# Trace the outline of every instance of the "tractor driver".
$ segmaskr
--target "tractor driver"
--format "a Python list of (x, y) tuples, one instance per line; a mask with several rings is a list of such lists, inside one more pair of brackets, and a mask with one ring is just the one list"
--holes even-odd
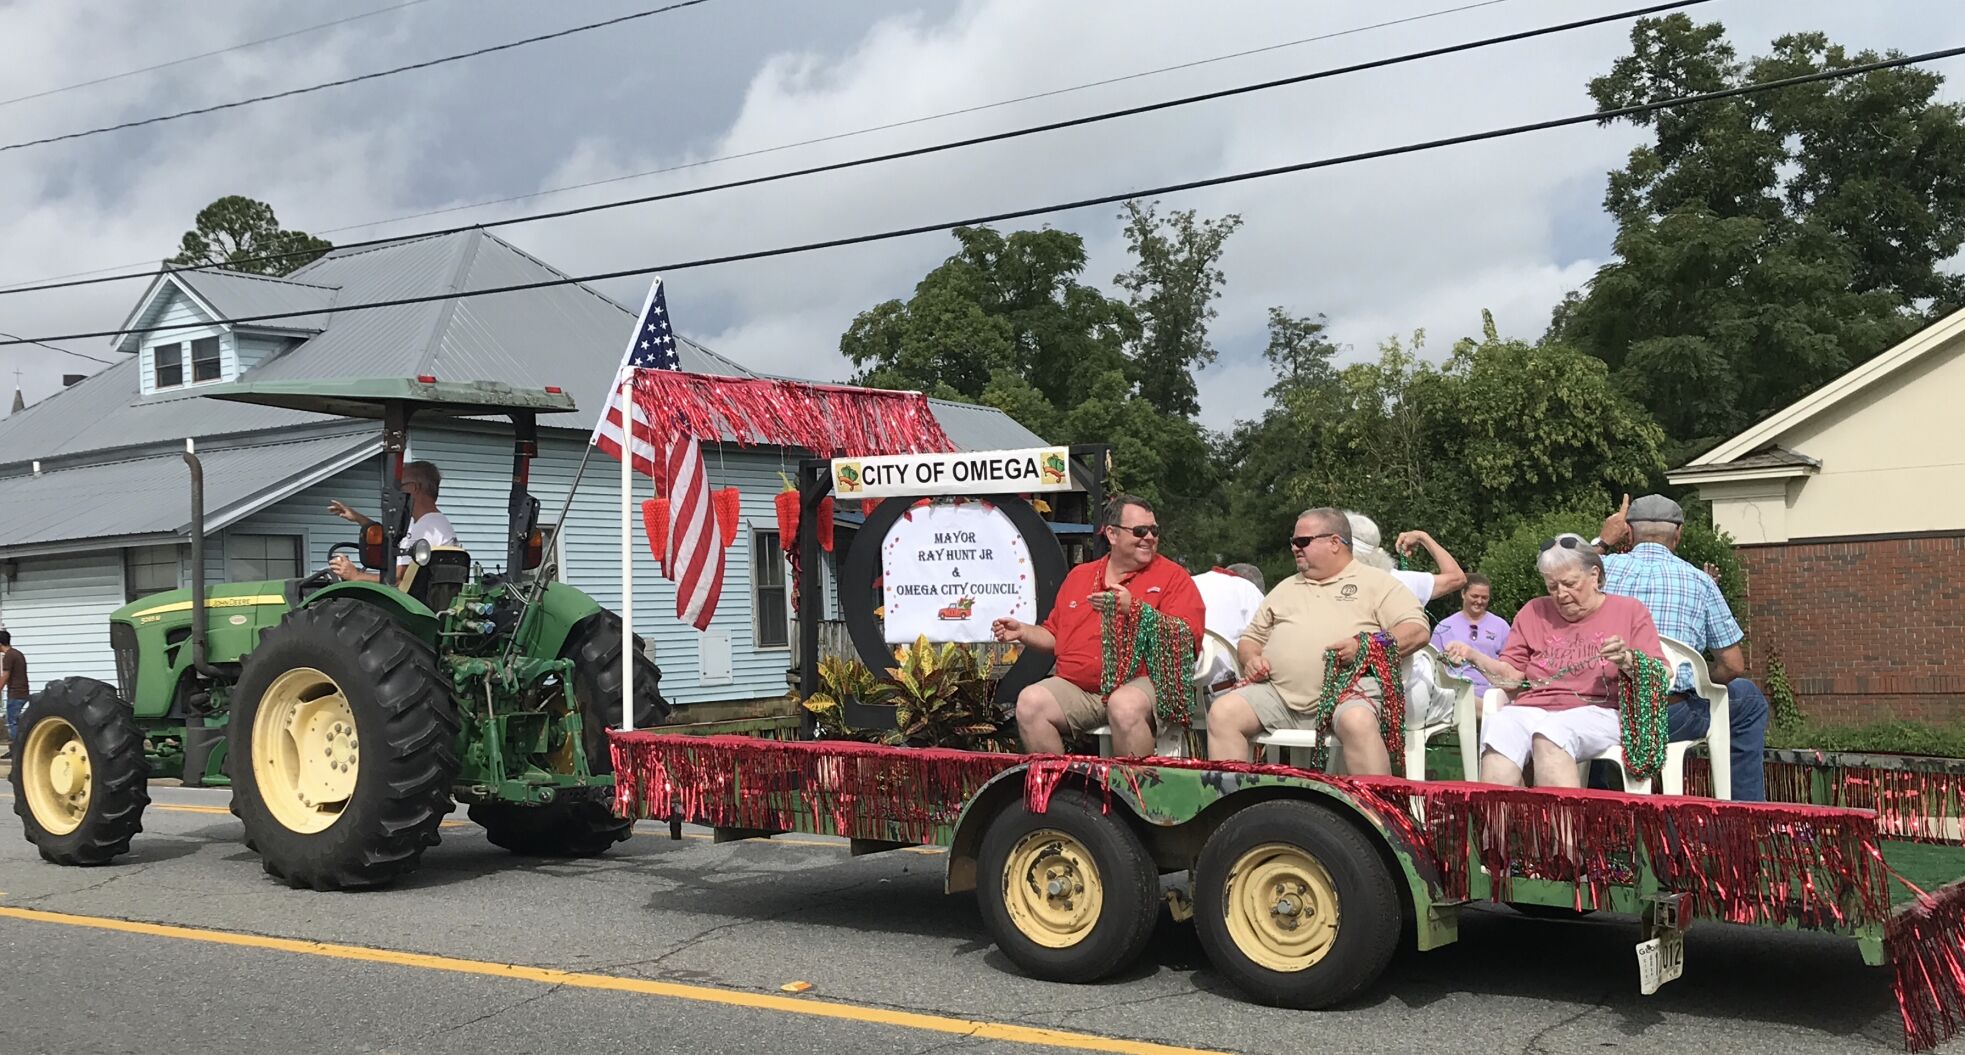
[[(397, 562), (398, 579), (408, 564), (407, 552), (417, 539), (427, 540), (432, 547), (457, 545), (457, 537), (450, 522), (437, 505), (442, 476), (435, 464), (428, 461), (414, 461), (403, 464), (399, 486), (410, 497), (412, 520), (399, 546), (402, 553)], [(379, 573), (364, 571), (343, 553), (331, 557), (329, 569), (343, 580), (381, 581)], [(374, 523), (372, 519), (352, 509), (338, 499), (329, 504), (330, 512), (361, 527)]]

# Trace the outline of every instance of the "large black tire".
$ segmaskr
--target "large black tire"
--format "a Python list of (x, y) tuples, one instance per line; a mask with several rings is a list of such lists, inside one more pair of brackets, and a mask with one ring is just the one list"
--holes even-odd
[[(474, 805), (469, 809), (469, 819), (485, 828), (489, 842), (522, 856), (581, 857), (598, 855), (631, 836), (633, 821), (616, 817), (605, 802), (577, 801), (540, 806), (493, 803)], [(574, 661), (573, 692), (581, 710), (584, 744), (591, 773), (613, 773), (607, 729), (617, 724), (621, 694), (620, 655), (624, 636), (618, 616), (604, 612), (586, 618), (571, 630), (560, 657)], [(635, 652), (635, 727), (658, 725), (671, 713), (659, 690), (660, 670), (638, 647)]]
[[(1195, 867), (1195, 920), (1199, 936), (1213, 966), (1247, 995), (1264, 1004), (1301, 1009), (1325, 1008), (1355, 996), (1379, 978), (1396, 952), (1403, 919), (1399, 890), (1377, 847), (1356, 827), (1326, 807), (1303, 801), (1270, 801), (1249, 806), (1229, 817), (1205, 842)], [(1288, 906), (1287, 913), (1266, 910), (1270, 902)], [(1252, 957), (1247, 940), (1268, 963)]]
[[(438, 827), (452, 809), (451, 786), (460, 766), (456, 751), (460, 723), (431, 649), (377, 606), (353, 599), (335, 599), (295, 611), (265, 633), (245, 662), (232, 705), (228, 759), (233, 791), (233, 811), (244, 823), (248, 844), (260, 853), (265, 871), (293, 886), (327, 891), (382, 885), (417, 867), (424, 849), (439, 842)], [(285, 687), (270, 700), (267, 692), (289, 674), (310, 678), (307, 668), (331, 680), (352, 714), (353, 730), (343, 734), (355, 768), (352, 788), (323, 827), (293, 826), (280, 818), (295, 813), (295, 790), (282, 787), (275, 757), (256, 758), (255, 731), (264, 712), (281, 707)]]
[[(1143, 953), (1158, 921), (1159, 872), (1138, 834), (1116, 815), (1105, 813), (1097, 802), (1078, 790), (1061, 790), (1052, 797), (1046, 813), (1032, 813), (1020, 797), (989, 822), (979, 848), (977, 894), (983, 920), (1003, 953), (1027, 974), (1046, 980), (1086, 984), (1128, 968)], [(1048, 884), (1060, 884), (1055, 895)], [(1098, 908), (1090, 912), (1095, 894)]]
[[(111, 686), (89, 678), (73, 677), (53, 681), (31, 700), (13, 748), (11, 781), (17, 814), (22, 820), (24, 835), (48, 862), (74, 866), (99, 866), (128, 851), (133, 835), (142, 830), (142, 813), (150, 801), (147, 791), (148, 771), (141, 732), (130, 708)], [(86, 797), (77, 817), (63, 804), (75, 802), (82, 789), (77, 762), (87, 766)]]

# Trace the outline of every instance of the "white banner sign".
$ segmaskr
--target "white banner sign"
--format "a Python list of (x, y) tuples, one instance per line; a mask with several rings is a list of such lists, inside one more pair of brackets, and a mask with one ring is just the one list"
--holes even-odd
[(1057, 447), (1020, 450), (878, 456), (832, 460), (833, 489), (838, 496), (867, 499), (935, 495), (1015, 494), (1079, 490), (1072, 482), (1067, 448)]
[(910, 642), (923, 635), (933, 642), (989, 642), (993, 620), (1008, 617), (1035, 622), (1037, 605), (1030, 554), (1021, 533), (1004, 512), (982, 502), (967, 502), (957, 505), (926, 505), (911, 510), (893, 525), (882, 544), (885, 639), (890, 644)]

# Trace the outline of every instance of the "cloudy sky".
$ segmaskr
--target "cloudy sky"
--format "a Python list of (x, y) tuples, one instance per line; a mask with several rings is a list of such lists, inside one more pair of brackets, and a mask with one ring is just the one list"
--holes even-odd
[[(271, 202), (286, 225), (346, 241), (757, 175), (1251, 82), (1635, 6), (1598, 0), (1499, 0), (1444, 14), (1470, 0), (1240, 2), (981, 0), (953, 3), (714, 0), (699, 6), (547, 43), (311, 95), (0, 155), (0, 286), (167, 257), (202, 205), (238, 193)], [(573, 274), (712, 256), (1044, 204), (1583, 112), (1586, 83), (1624, 50), (1628, 24), (1616, 25), (943, 155), (500, 231), (501, 236)], [(1205, 421), (1216, 426), (1259, 412), (1266, 308), (1323, 313), (1354, 356), (1420, 328), (1437, 355), (1493, 308), (1504, 334), (1538, 336), (1554, 303), (1604, 261), (1612, 231), (1600, 208), (1603, 179), (1636, 140), (1631, 130), (1589, 126), (1173, 196), (1164, 205), (1245, 217), (1223, 260), (1227, 283), (1214, 333), (1223, 358), (1200, 376)], [(11, 143), (350, 76), (644, 9), (653, 0), (547, 4), (502, 0), (367, 1), (161, 0), (134, 8), (107, 0), (0, 0), (0, 143)], [(767, 261), (676, 271), (667, 278), (678, 328), (755, 369), (829, 380), (847, 376), (837, 338), (860, 309), (907, 292), (953, 245), (940, 234)], [(1716, 0), (1692, 12), (1724, 23), (1747, 55), (1784, 32), (1818, 28), (1848, 46), (1915, 51), (1965, 43), (1965, 5), (1939, 0)], [(143, 288), (134, 282), (0, 297), (0, 330), (31, 337), (114, 327)], [(401, 216), (648, 172), (1330, 34), (1326, 39), (813, 145), (394, 223)], [(0, 382), (36, 401), (98, 363), (42, 348), (0, 348)], [(1034, 219), (1083, 234), (1092, 253), (1089, 279), (1106, 285), (1127, 263), (1113, 206)], [(18, 98), (368, 11), (381, 13), (315, 32), (33, 99)], [(1965, 100), (1965, 61), (1952, 61), (1946, 97)], [(115, 358), (105, 338), (65, 343), (95, 358)], [(634, 304), (646, 285), (630, 279), (605, 291)], [(1389, 20), (1428, 15), (1400, 26), (1345, 32)]]

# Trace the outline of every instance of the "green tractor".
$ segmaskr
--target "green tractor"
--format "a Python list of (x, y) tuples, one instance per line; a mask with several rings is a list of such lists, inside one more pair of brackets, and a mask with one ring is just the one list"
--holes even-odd
[[(19, 736), (11, 780), (26, 836), (47, 860), (66, 865), (100, 865), (127, 851), (149, 801), (146, 780), (174, 776), (188, 786), (230, 785), (232, 806), (268, 873), (296, 887), (326, 890), (379, 886), (415, 868), (457, 801), (494, 843), (516, 853), (553, 856), (595, 855), (629, 836), (630, 823), (611, 812), (613, 775), (604, 727), (617, 724), (624, 701), (621, 620), (579, 590), (537, 574), (543, 552), (538, 500), (526, 488), (537, 449), (537, 414), (574, 411), (573, 400), (555, 388), (529, 392), (494, 383), (388, 379), (324, 383), (245, 382), (207, 389), (209, 397), (380, 421), (384, 424), (382, 517), (330, 551), (352, 549), (380, 581), (343, 580), (325, 569), (298, 579), (205, 586), (203, 468), (187, 443), (191, 482), (191, 586), (134, 601), (110, 616), (118, 686), (78, 676), (53, 682), (32, 699)], [(411, 418), (417, 414), (509, 418), (515, 437), (504, 570), (487, 573), (464, 549), (415, 543), (397, 580), (399, 545), (409, 526), (410, 503), (398, 484)], [(654, 725), (668, 717), (656, 667), (637, 642), (632, 650), (634, 725)]]

